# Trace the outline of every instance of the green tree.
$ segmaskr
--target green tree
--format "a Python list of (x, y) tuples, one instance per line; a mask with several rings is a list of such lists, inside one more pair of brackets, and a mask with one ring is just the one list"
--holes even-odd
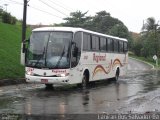
[(99, 32), (109, 34), (110, 29), (115, 25), (117, 24), (121, 24), (122, 22), (115, 18), (111, 17), (110, 13), (108, 13), (105, 11), (99, 11), (101, 12), (97, 12), (95, 16), (94, 16), (92, 21), (93, 23), (92, 22), (93, 28), (93, 30)]
[(4, 12), (3, 11), (2, 18), (2, 22), (5, 23), (9, 23), (10, 25), (11, 17), (10, 13)]
[(17, 19), (15, 17), (11, 16), (11, 14), (3, 11), (2, 16), (2, 22), (5, 23), (12, 24), (16, 24)]
[[(83, 13), (80, 11), (75, 11), (77, 12), (72, 12), (70, 13), (70, 17), (64, 18), (64, 19), (66, 22), (58, 24), (55, 24), (55, 26), (61, 26), (59, 25), (65, 26), (76, 27), (80, 27), (94, 31), (106, 34), (109, 34), (110, 29), (115, 25), (120, 24), (124, 25), (123, 28), (127, 28), (121, 21), (116, 18), (111, 17), (110, 13), (108, 13), (105, 11), (103, 11), (97, 12), (95, 16), (86, 16), (87, 12)], [(126, 34), (128, 34), (127, 32)]]
[(149, 17), (144, 25), (143, 24), (142, 30), (147, 31), (145, 32), (150, 32), (154, 30), (155, 28), (156, 22), (155, 18), (151, 17)]
[(0, 16), (2, 16), (3, 10), (0, 6)]
[(115, 36), (122, 38), (126, 38), (128, 41), (128, 45), (130, 50), (132, 50), (133, 46), (133, 40), (129, 32), (127, 27), (122, 23), (118, 24), (117, 24), (112, 27), (109, 31), (109, 34)]
[(2, 19), (3, 10), (0, 5), (0, 21), (1, 23)]
[[(111, 17), (110, 13), (103, 11), (97, 12), (95, 16), (87, 16), (87, 12), (83, 13), (80, 11), (75, 11), (77, 12), (72, 12), (70, 13), (70, 17), (64, 18), (64, 19), (66, 22), (58, 24), (55, 24), (55, 26), (66, 26), (75, 27), (79, 27), (90, 30), (106, 34), (109, 34), (124, 38), (130, 39), (130, 41), (131, 41), (129, 33), (127, 27), (121, 21), (116, 18)], [(131, 46), (131, 42), (129, 42), (129, 46)]]
[[(143, 26), (142, 28), (143, 32), (143, 34), (141, 35), (145, 36), (146, 39), (144, 43), (148, 43), (147, 44), (146, 46), (144, 46), (144, 50), (147, 50), (152, 49), (148, 52), (147, 52), (149, 56), (152, 52), (152, 54), (156, 54), (156, 55), (160, 56), (160, 51), (159, 47), (160, 49), (159, 38), (160, 35), (159, 30), (159, 26), (156, 22), (155, 18), (151, 17), (149, 17), (146, 22)], [(148, 47), (147, 49), (146, 47), (147, 45)], [(149, 43), (151, 45), (148, 45)]]
[(142, 48), (143, 48), (142, 41), (140, 38), (136, 40), (135, 39), (133, 47), (133, 52), (136, 54), (134, 55), (141, 56)]
[(122, 24), (117, 24), (112, 27), (109, 31), (109, 34), (115, 36), (123, 38), (129, 38), (129, 33), (128, 29), (125, 25), (121, 23)]
[(16, 17), (11, 17), (10, 25), (11, 24), (16, 24), (17, 20)]
[(91, 19), (91, 17), (86, 16), (87, 12), (83, 13), (80, 11), (75, 11), (77, 12), (72, 12), (70, 13), (70, 17), (65, 18), (63, 19), (67, 21), (61, 25), (65, 26), (76, 27), (80, 27), (84, 28), (87, 22), (88, 23)]
[(147, 58), (148, 57), (153, 56), (155, 53), (154, 41), (152, 41), (152, 38), (155, 36), (151, 33), (146, 34), (148, 35), (141, 36), (141, 39), (140, 37), (142, 46), (140, 53), (141, 51), (141, 55)]

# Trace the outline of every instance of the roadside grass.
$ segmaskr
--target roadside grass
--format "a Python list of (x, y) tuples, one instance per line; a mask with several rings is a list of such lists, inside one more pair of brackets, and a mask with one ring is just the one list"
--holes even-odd
[(157, 67), (156, 65), (156, 61), (154, 60), (153, 59), (151, 56), (146, 58), (144, 57), (136, 56), (132, 54), (129, 54), (129, 57), (132, 57), (143, 61), (151, 64), (157, 69), (160, 68), (160, 64), (159, 66), (160, 62), (160, 60), (158, 60), (158, 64), (159, 63)]
[[(21, 40), (21, 25), (15, 25), (5, 24), (0, 22), (0, 79), (18, 78), (23, 78), (24, 76), (24, 66), (20, 65), (20, 58)], [(31, 30), (28, 29), (27, 32), (27, 36), (29, 36)]]

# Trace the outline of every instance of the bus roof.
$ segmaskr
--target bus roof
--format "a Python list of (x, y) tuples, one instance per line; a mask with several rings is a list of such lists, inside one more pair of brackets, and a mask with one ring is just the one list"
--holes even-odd
[(114, 38), (112, 39), (117, 39), (125, 41), (127, 41), (127, 39), (123, 38), (121, 38), (113, 36), (100, 33), (88, 30), (82, 29), (82, 28), (68, 27), (40, 27), (42, 28), (37, 28), (32, 30), (33, 32), (36, 31), (36, 32), (41, 31), (62, 31), (73, 32), (74, 33), (80, 31), (92, 34), (99, 35), (105, 37)]

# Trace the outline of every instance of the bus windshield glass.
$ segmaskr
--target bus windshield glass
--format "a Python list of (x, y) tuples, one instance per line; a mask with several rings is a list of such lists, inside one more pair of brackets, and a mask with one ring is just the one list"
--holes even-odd
[(29, 44), (26, 56), (26, 66), (30, 67), (39, 68), (60, 69), (58, 68), (63, 69), (69, 68), (70, 64), (69, 58), (70, 54), (70, 43), (72, 39), (73, 33), (71, 32), (32, 32), (32, 35), (31, 35)]

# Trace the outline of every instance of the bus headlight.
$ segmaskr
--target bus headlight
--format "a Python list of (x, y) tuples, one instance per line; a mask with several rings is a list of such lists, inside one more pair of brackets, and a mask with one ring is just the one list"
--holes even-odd
[(26, 71), (26, 74), (28, 75), (32, 75), (34, 74), (30, 71)]
[(61, 77), (65, 77), (69, 75), (69, 73), (64, 73), (66, 74), (59, 74), (56, 76)]

